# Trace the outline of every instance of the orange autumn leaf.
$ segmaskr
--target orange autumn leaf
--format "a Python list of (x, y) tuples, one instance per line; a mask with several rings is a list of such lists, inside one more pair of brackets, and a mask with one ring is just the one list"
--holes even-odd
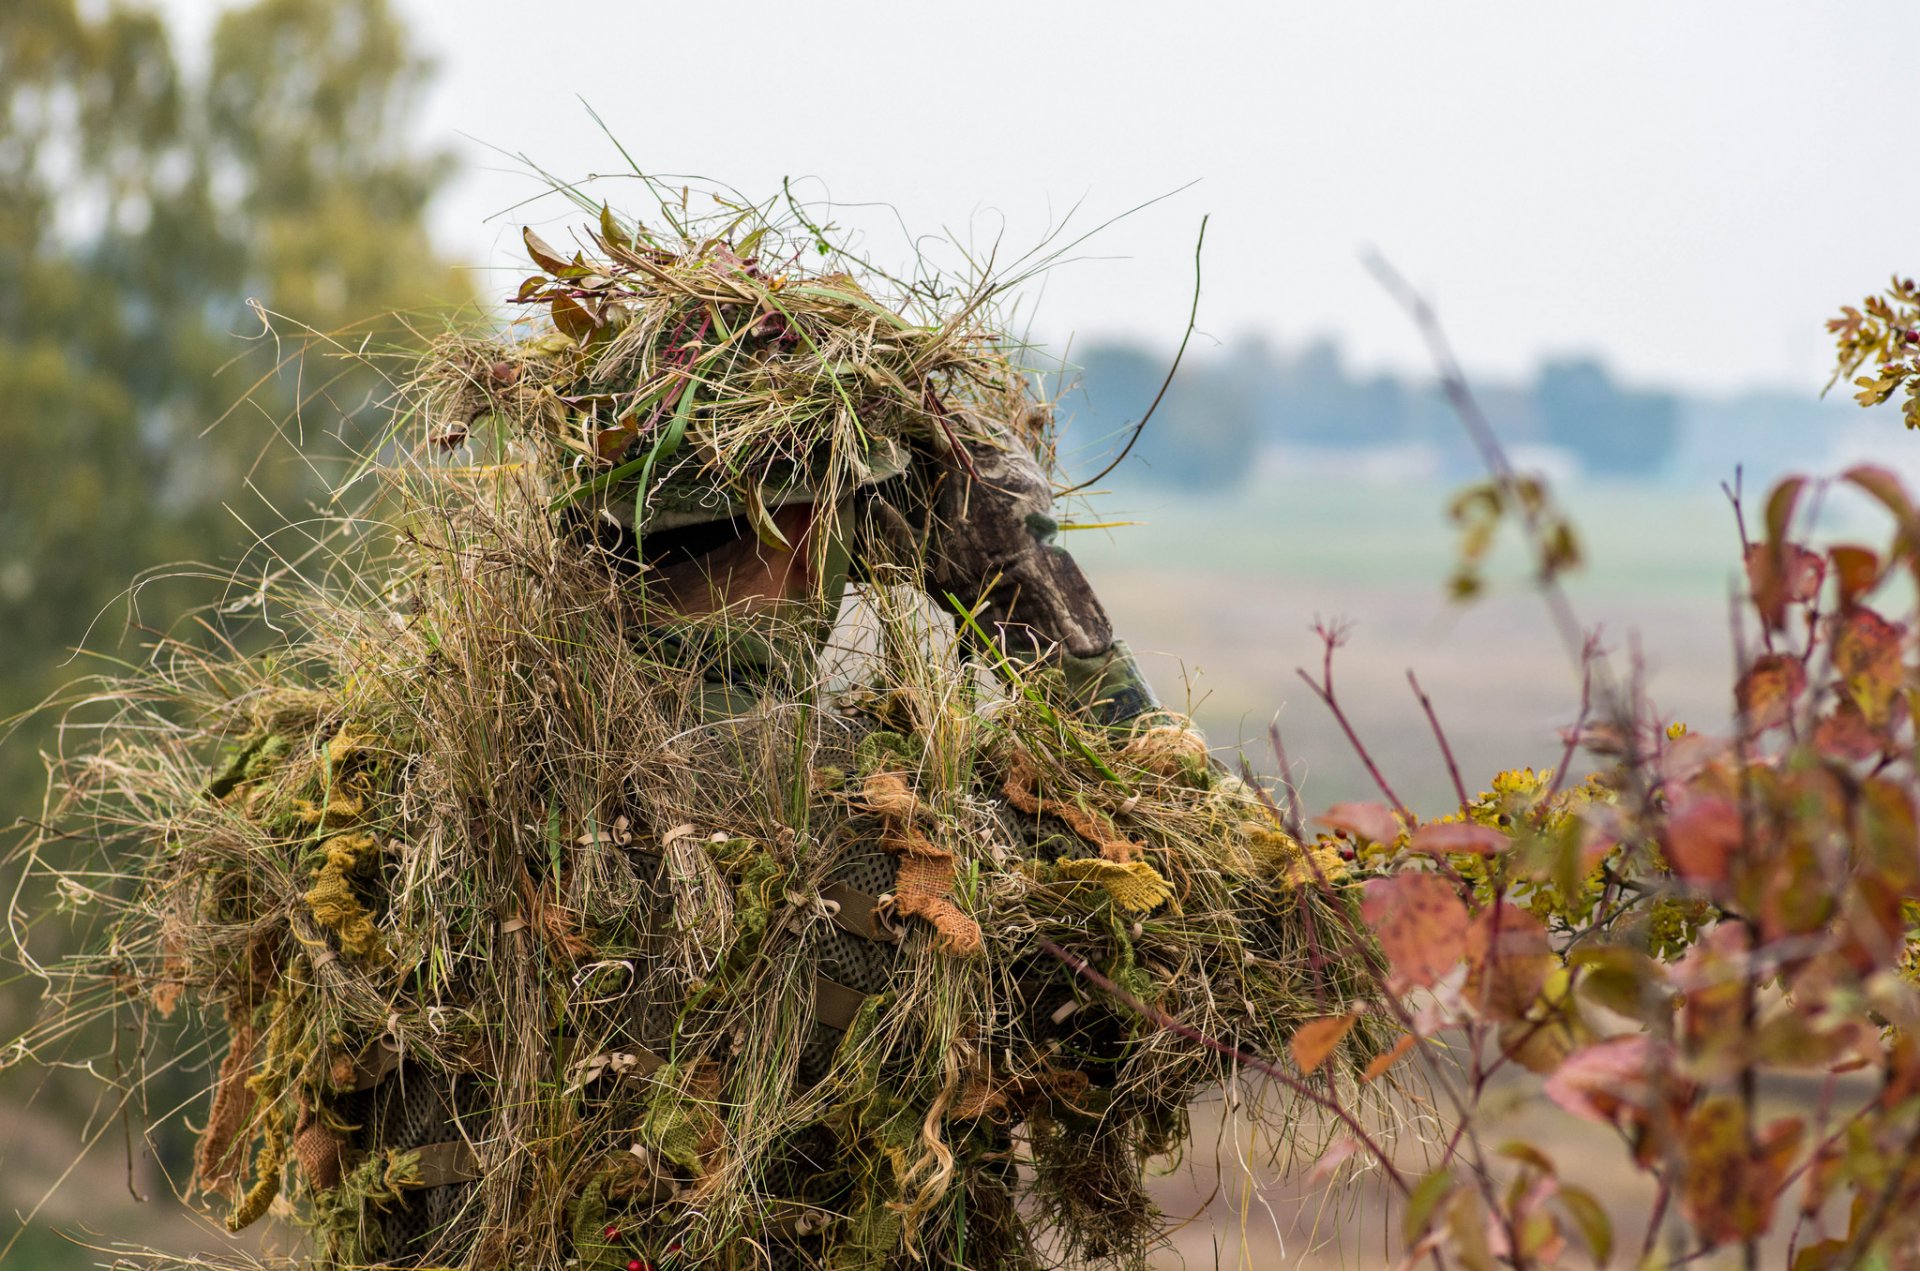
[(1352, 1030), (1357, 1018), (1350, 1013), (1308, 1021), (1297, 1029), (1290, 1041), (1289, 1048), (1295, 1063), (1303, 1074), (1310, 1074), (1322, 1065), (1338, 1044)]
[(1396, 1062), (1413, 1049), (1417, 1042), (1416, 1036), (1410, 1032), (1399, 1037), (1392, 1047), (1378, 1055), (1370, 1062), (1360, 1078), (1362, 1084), (1371, 1083), (1386, 1073)]
[(1756, 733), (1785, 724), (1789, 720), (1793, 706), (1806, 688), (1806, 672), (1799, 659), (1788, 654), (1767, 654), (1756, 659), (1736, 687), (1736, 699), (1752, 730)]
[(1714, 885), (1726, 881), (1734, 858), (1740, 851), (1745, 835), (1738, 808), (1725, 799), (1710, 796), (1691, 799), (1669, 818), (1663, 830), (1662, 839), (1666, 854), (1676, 873), (1684, 879)]

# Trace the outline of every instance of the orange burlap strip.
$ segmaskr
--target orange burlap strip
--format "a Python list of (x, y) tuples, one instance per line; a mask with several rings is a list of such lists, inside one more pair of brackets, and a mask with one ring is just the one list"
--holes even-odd
[(246, 1162), (251, 1136), (246, 1133), (253, 1118), (255, 1095), (247, 1083), (256, 1065), (260, 1036), (252, 1020), (236, 1011), (230, 1022), (231, 1042), (217, 1076), (208, 1123), (200, 1138), (196, 1156), (195, 1185), (205, 1192), (224, 1192), (234, 1184)]
[(1030, 816), (1051, 815), (1064, 823), (1086, 842), (1097, 848), (1106, 860), (1123, 863), (1137, 859), (1142, 855), (1142, 846), (1121, 835), (1105, 815), (1062, 800), (1043, 801), (1036, 791), (1037, 771), (1031, 758), (1024, 751), (1014, 750), (1004, 788), (1008, 800), (1020, 811)]
[(913, 822), (928, 815), (924, 805), (899, 773), (880, 772), (865, 779), (861, 798), (866, 807), (888, 823), (881, 845), (901, 858), (894, 890), (893, 911), (905, 917), (919, 917), (934, 926), (943, 950), (961, 956), (978, 953), (984, 945), (979, 925), (954, 904), (955, 860), (951, 853), (935, 845)]
[(346, 1145), (344, 1137), (326, 1123), (325, 1119), (301, 1096), (292, 1149), (312, 1191), (327, 1191), (338, 1185), (343, 1171), (343, 1151)]

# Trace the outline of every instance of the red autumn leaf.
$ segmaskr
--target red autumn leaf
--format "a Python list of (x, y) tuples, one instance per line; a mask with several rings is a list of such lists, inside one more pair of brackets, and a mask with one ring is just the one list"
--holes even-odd
[(1826, 564), (1821, 556), (1799, 545), (1790, 543), (1758, 543), (1748, 547), (1746, 561), (1749, 584), (1755, 606), (1769, 626), (1778, 629), (1784, 625), (1786, 605), (1805, 603), (1815, 598), (1823, 581)]
[(1708, 796), (1693, 798), (1669, 817), (1662, 833), (1662, 840), (1669, 862), (1680, 877), (1705, 884), (1717, 884), (1727, 880), (1732, 860), (1740, 850), (1744, 837), (1744, 829), (1738, 809), (1725, 799)]
[(1838, 583), (1841, 605), (1850, 606), (1872, 589), (1880, 574), (1880, 559), (1876, 553), (1866, 548), (1852, 545), (1836, 545), (1829, 549), (1829, 558)]
[(1797, 1117), (1773, 1122), (1749, 1145), (1745, 1110), (1738, 1099), (1724, 1094), (1705, 1100), (1688, 1115), (1681, 1143), (1686, 1168), (1681, 1197), (1685, 1212), (1708, 1247), (1756, 1239), (1771, 1226), (1774, 1206), (1804, 1127)]
[(1889, 621), (1865, 606), (1854, 606), (1834, 616), (1830, 630), (1831, 651), (1834, 667), (1844, 682), (1847, 693), (1859, 707), (1868, 723), (1875, 726), (1885, 723), (1904, 676), (1901, 654), (1905, 626)]
[(1566, 1058), (1545, 1082), (1542, 1090), (1553, 1102), (1576, 1117), (1604, 1124), (1618, 1124), (1624, 1119), (1637, 1119), (1651, 1102), (1650, 1066), (1659, 1055), (1651, 1038), (1638, 1034), (1612, 1038), (1578, 1049)]
[(1406, 986), (1425, 987), (1433, 985), (1459, 962), (1465, 950), (1470, 916), (1451, 883), (1431, 873), (1407, 873), (1366, 882), (1361, 908), (1362, 918), (1372, 929), (1392, 967), (1395, 979)]
[(1467, 934), (1466, 951), (1469, 973), (1464, 990), (1469, 1000), (1485, 1014), (1497, 1020), (1519, 1020), (1541, 995), (1553, 962), (1546, 932), (1539, 920), (1528, 911), (1510, 903), (1496, 903), (1476, 916)]
[(1859, 465), (1842, 473), (1842, 479), (1855, 485), (1882, 503), (1902, 525), (1913, 519), (1914, 509), (1911, 501), (1898, 477), (1886, 468), (1874, 465)]
[(1435, 856), (1466, 854), (1482, 856), (1493, 856), (1506, 849), (1511, 841), (1506, 834), (1494, 828), (1469, 822), (1440, 822), (1422, 826), (1414, 831), (1410, 839), (1410, 847), (1415, 851)]
[(1781, 550), (1783, 583), (1787, 600), (1791, 603), (1806, 603), (1815, 599), (1824, 580), (1826, 563), (1819, 554), (1795, 544), (1781, 544)]
[(1783, 541), (1790, 527), (1794, 510), (1807, 482), (1806, 478), (1801, 476), (1789, 476), (1778, 482), (1769, 494), (1765, 509), (1765, 523), (1768, 540), (1777, 543)]
[(1831, 651), (1835, 669), (1844, 679), (1847, 691), (1871, 723), (1883, 723), (1904, 675), (1901, 657), (1905, 625), (1892, 622), (1865, 606), (1855, 606), (1834, 616), (1830, 629)]
[(1767, 654), (1755, 660), (1736, 687), (1736, 699), (1752, 730), (1756, 733), (1785, 724), (1790, 717), (1793, 706), (1806, 687), (1805, 669), (1797, 658), (1786, 654)]
[(1289, 1049), (1296, 1064), (1303, 1074), (1310, 1074), (1318, 1068), (1353, 1027), (1357, 1019), (1352, 1013), (1316, 1019), (1301, 1025), (1290, 1040)]
[(1351, 802), (1333, 805), (1315, 820), (1333, 829), (1344, 831), (1357, 838), (1362, 838), (1386, 845), (1393, 844), (1402, 829), (1394, 813), (1383, 805), (1376, 803)]
[(1817, 721), (1813, 734), (1813, 745), (1823, 756), (1849, 762), (1863, 761), (1882, 753), (1886, 740), (1869, 725), (1856, 704), (1849, 698), (1840, 698), (1831, 713)]

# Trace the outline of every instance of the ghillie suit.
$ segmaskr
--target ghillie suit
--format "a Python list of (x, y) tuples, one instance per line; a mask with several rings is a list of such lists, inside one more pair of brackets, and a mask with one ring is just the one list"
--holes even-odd
[(528, 240), (542, 272), (519, 291), (543, 318), (506, 338), (446, 340), (407, 389), (401, 428), (363, 479), (384, 483), (376, 510), (337, 540), (333, 578), (279, 597), (291, 635), (270, 657), (215, 659), (174, 647), (93, 751), (62, 766), (63, 824), (123, 854), (112, 939), (72, 973), (133, 992), (165, 1014), (184, 998), (229, 1030), (196, 1172), (241, 1227), (288, 1198), (327, 1267), (1068, 1267), (1140, 1264), (1161, 1228), (1140, 1183), (1147, 1159), (1179, 1149), (1194, 1094), (1235, 1076), (1229, 1060), (1126, 1009), (1047, 950), (1070, 948), (1128, 991), (1203, 1034), (1276, 1057), (1301, 1019), (1340, 1010), (1363, 991), (1360, 970), (1309, 949), (1311, 925), (1334, 929), (1339, 860), (1289, 840), (1253, 790), (1217, 770), (1198, 735), (1158, 709), (1074, 564), (1052, 544), (1049, 418), (971, 300), (943, 314), (845, 274), (782, 270), (773, 227), (662, 241), (604, 215), (589, 260)]

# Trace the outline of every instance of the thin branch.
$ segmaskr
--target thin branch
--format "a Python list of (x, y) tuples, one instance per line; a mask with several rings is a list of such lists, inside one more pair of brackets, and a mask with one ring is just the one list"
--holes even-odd
[(1283, 818), (1283, 825), (1296, 840), (1304, 840), (1304, 830), (1300, 813), (1300, 800), (1291, 765), (1276, 720), (1269, 723), (1268, 736), (1279, 771), (1280, 788), (1285, 792), (1286, 802)]
[(1422, 689), (1413, 670), (1408, 668), (1407, 679), (1422, 708), (1437, 742), (1462, 810), (1468, 806), (1470, 799), (1445, 733), (1429, 698)]
[(1582, 684), (1579, 710), (1574, 723), (1567, 733), (1564, 749), (1553, 780), (1545, 794), (1549, 801), (1564, 785), (1575, 754), (1579, 747), (1591, 709), (1592, 669), (1599, 656), (1599, 635), (1597, 631), (1590, 637), (1582, 657)]
[(1332, 680), (1332, 659), (1334, 650), (1343, 642), (1345, 632), (1316, 622), (1314, 629), (1323, 640), (1323, 681), (1318, 683), (1301, 668), (1296, 668), (1297, 673), (1327, 707), (1341, 727), (1348, 740), (1378, 787), (1400, 815), (1410, 823), (1414, 820), (1413, 814), (1390, 786), (1338, 703)]
[[(1430, 304), (1379, 252), (1368, 251), (1362, 261), (1390, 296), (1407, 312), (1421, 334), (1436, 365), (1443, 391), (1489, 472), (1520, 513), (1523, 528), (1538, 559), (1547, 560), (1548, 552), (1538, 510), (1530, 500), (1521, 497), (1516, 473), (1485, 414), (1471, 390), (1462, 369)], [(1585, 643), (1584, 631), (1565, 592), (1551, 573), (1544, 573), (1541, 588), (1568, 656), (1578, 658)]]
[(1141, 419), (1136, 423), (1119, 453), (1095, 475), (1056, 493), (1058, 497), (1064, 497), (1095, 484), (1113, 471), (1130, 453), (1148, 422), (1157, 410), (1169, 389), (1178, 370), (1197, 323), (1197, 312), (1201, 289), (1201, 262), (1204, 239), (1209, 217), (1203, 215), (1194, 251), (1194, 283), (1188, 323), (1171, 365), (1158, 391)]

